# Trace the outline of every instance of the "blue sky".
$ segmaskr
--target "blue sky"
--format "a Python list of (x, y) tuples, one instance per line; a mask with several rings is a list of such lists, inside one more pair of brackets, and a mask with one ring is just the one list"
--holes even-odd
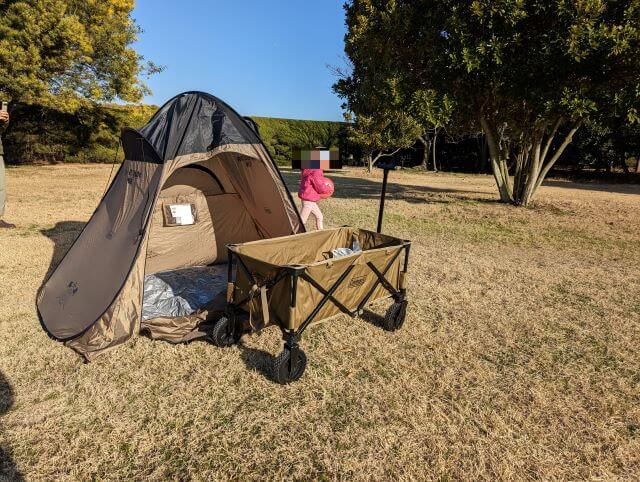
[(343, 66), (343, 38), (345, 33), (343, 0), (138, 0), (133, 16), (144, 31), (135, 47), (145, 57), (167, 67), (165, 71), (150, 78), (147, 82), (154, 94), (144, 101), (160, 105), (174, 95), (187, 90), (203, 90), (221, 98), (245, 115), (325, 120), (342, 120), (341, 101), (330, 91), (335, 78), (326, 65)]

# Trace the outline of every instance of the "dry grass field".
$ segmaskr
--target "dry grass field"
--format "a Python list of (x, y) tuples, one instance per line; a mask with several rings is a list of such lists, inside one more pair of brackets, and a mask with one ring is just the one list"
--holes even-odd
[[(392, 173), (384, 231), (414, 240), (410, 270), (410, 309), (405, 327), (396, 333), (385, 332), (371, 321), (340, 318), (310, 327), (302, 341), (310, 363), (302, 380), (287, 387), (274, 384), (263, 373), (271, 357), (282, 349), (277, 329), (244, 338), (240, 346), (222, 350), (201, 341), (177, 346), (140, 337), (85, 366), (72, 351), (49, 339), (40, 327), (34, 309), (34, 297), (51, 263), (57, 261), (91, 214), (103, 192), (110, 166), (15, 167), (8, 171), (10, 204), (7, 219), (19, 226), (13, 231), (0, 231), (0, 471), (7, 480), (178, 479), (214, 480), (281, 479), (361, 480), (532, 479), (639, 479), (640, 471), (640, 186), (572, 184), (553, 180), (541, 189), (536, 207), (524, 209), (498, 204), (491, 176)], [(380, 176), (353, 170), (334, 175), (337, 196), (323, 203), (328, 225), (375, 226)], [(295, 174), (285, 174), (294, 186)]]

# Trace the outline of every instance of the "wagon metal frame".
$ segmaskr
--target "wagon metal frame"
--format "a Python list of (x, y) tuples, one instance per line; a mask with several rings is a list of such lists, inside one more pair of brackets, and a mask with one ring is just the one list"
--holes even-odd
[[(269, 319), (273, 319), (280, 329), (284, 343), (284, 350), (276, 361), (274, 377), (279, 383), (288, 383), (300, 377), (306, 364), (306, 356), (299, 345), (302, 335), (306, 329), (316, 318), (326, 304), (330, 303), (341, 312), (353, 318), (359, 317), (380, 285), (394, 301), (392, 313), (386, 317), (382, 324), (385, 329), (392, 331), (398, 329), (404, 321), (407, 303), (406, 288), (404, 282), (408, 268), (411, 241), (402, 240), (395, 251), (380, 269), (370, 260), (363, 264), (376, 279), (354, 310), (349, 308), (337, 298), (336, 294), (357, 264), (349, 264), (329, 286), (325, 286), (311, 274), (306, 265), (282, 265), (279, 272), (273, 279), (265, 281), (260, 287), (260, 281), (243, 261), (242, 256), (233, 250), (239, 245), (231, 244), (227, 246), (227, 273), (228, 279), (226, 316), (214, 326), (213, 341), (220, 346), (227, 346), (238, 341), (241, 335), (246, 329), (246, 317), (242, 316), (255, 297), (270, 292), (281, 283), (289, 283), (290, 288), (289, 311), (291, 317), (295, 311), (298, 301), (298, 288), (300, 280), (304, 280), (322, 296), (312, 309), (300, 323), (287, 322), (271, 312), (264, 315)], [(251, 293), (235, 300), (236, 285), (238, 270), (242, 271), (252, 286)], [(396, 285), (387, 279), (388, 273), (403, 252), (404, 256)]]

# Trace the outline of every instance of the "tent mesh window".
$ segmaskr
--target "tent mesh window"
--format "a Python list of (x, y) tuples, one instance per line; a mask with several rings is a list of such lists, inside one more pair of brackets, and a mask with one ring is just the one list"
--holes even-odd
[(179, 226), (195, 224), (198, 220), (198, 216), (196, 206), (191, 203), (187, 204), (163, 204), (165, 224), (167, 226)]

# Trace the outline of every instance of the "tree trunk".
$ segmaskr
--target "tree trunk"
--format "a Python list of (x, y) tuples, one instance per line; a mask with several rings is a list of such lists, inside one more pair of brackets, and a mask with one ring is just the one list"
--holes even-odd
[[(534, 190), (537, 190), (550, 170), (555, 164), (566, 148), (573, 140), (573, 136), (580, 127), (583, 121), (579, 121), (574, 124), (562, 143), (558, 148), (550, 160), (544, 166), (538, 176)], [(545, 149), (545, 154), (542, 160), (543, 162), (552, 139), (555, 134), (555, 129), (552, 133)]]
[(640, 174), (640, 157), (639, 155), (636, 159), (636, 166), (635, 171)]
[(621, 161), (621, 167), (622, 167), (625, 174), (625, 175), (629, 175), (630, 173), (626, 158), (623, 158)]
[(426, 133), (422, 135), (424, 136), (420, 136), (419, 139), (423, 145), (423, 158), (422, 163), (424, 170), (428, 170), (428, 160), (429, 154), (431, 147), (431, 143), (430, 141), (427, 133)]
[(374, 162), (372, 153), (369, 153), (367, 160), (367, 169), (370, 174), (372, 172), (373, 162)]
[(478, 147), (479, 151), (479, 156), (476, 162), (476, 168), (475, 170), (479, 173), (485, 172), (486, 167), (487, 163), (487, 147), (486, 136), (482, 135), (478, 141), (479, 145)]
[(432, 158), (433, 166), (433, 170), (434, 172), (438, 172), (437, 160), (436, 149), (436, 144), (438, 132), (437, 128), (434, 129), (434, 134), (432, 144), (432, 154), (433, 154)]
[(493, 173), (500, 193), (501, 202), (509, 202), (515, 205), (528, 206), (548, 173), (571, 142), (575, 133), (581, 125), (581, 121), (575, 122), (561, 144), (548, 160), (547, 159), (554, 138), (563, 121), (562, 117), (558, 118), (547, 135), (546, 128), (530, 136), (531, 142), (526, 141), (527, 138), (521, 140), (522, 145), (515, 158), (514, 168), (515, 172), (513, 184), (511, 186), (505, 153), (500, 149), (497, 138), (497, 131), (486, 118), (481, 117), (480, 122), (487, 140)]
[(486, 136), (492, 170), (499, 192), (501, 202), (513, 202), (508, 177), (508, 170), (506, 165), (506, 161), (503, 157), (497, 142), (497, 137), (495, 131), (489, 123), (484, 117), (480, 117), (480, 122), (483, 130)]
[(567, 147), (572, 141), (574, 135), (581, 125), (581, 120), (573, 125), (561, 144), (547, 162), (546, 160), (549, 150), (556, 133), (562, 122), (562, 119), (558, 119), (551, 132), (547, 137), (544, 147), (542, 146), (544, 135), (540, 136), (535, 142), (534, 153), (533, 158), (528, 167), (528, 171), (522, 179), (526, 179), (526, 184), (522, 196), (516, 200), (515, 204), (527, 207), (532, 201), (537, 190), (541, 185), (545, 178)]

